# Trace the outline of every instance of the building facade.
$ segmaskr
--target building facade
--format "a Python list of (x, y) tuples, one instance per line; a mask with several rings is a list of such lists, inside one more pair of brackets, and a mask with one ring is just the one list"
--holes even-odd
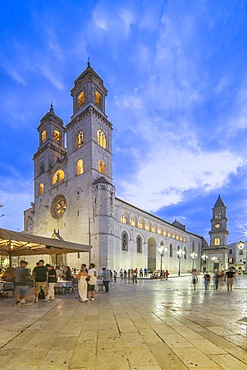
[[(34, 165), (34, 201), (31, 208), (24, 212), (25, 232), (45, 236), (62, 238), (67, 241), (92, 245), (91, 260), (100, 268), (104, 266), (113, 269), (143, 268), (147, 267), (151, 270), (159, 269), (162, 262), (163, 268), (175, 273), (180, 267), (182, 273), (192, 269), (192, 264), (199, 269), (201, 250), (207, 244), (201, 236), (186, 231), (185, 226), (176, 221), (171, 224), (116, 197), (112, 174), (112, 125), (105, 112), (105, 99), (107, 95), (107, 91), (101, 78), (88, 63), (87, 67), (75, 81), (71, 93), (73, 101), (73, 113), (70, 121), (65, 127), (62, 119), (56, 115), (52, 106), (41, 120), (38, 127), (39, 141), (37, 152), (33, 155)], [(77, 255), (71, 254), (63, 258), (63, 262), (73, 267), (79, 267), (82, 262), (88, 263), (88, 255), (81, 253)], [(163, 247), (162, 255), (158, 248)]]

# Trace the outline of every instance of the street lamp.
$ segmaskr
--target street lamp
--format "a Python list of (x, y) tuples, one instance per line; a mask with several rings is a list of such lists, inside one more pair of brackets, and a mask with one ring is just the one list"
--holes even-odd
[(181, 259), (182, 255), (185, 255), (185, 251), (183, 251), (180, 249), (178, 250), (177, 251), (177, 256), (179, 260), (178, 275), (179, 277), (181, 272), (180, 270), (181, 264)]
[(194, 265), (195, 259), (199, 256), (194, 252), (193, 251), (190, 255), (193, 261), (193, 265), (192, 268), (194, 271)]
[(167, 250), (167, 247), (164, 247), (162, 244), (158, 249), (158, 250), (160, 254), (161, 259), (160, 260), (160, 276), (162, 276), (162, 259), (164, 255)]
[(206, 269), (206, 264), (208, 257), (208, 255), (204, 254), (201, 256), (203, 263), (203, 273)]

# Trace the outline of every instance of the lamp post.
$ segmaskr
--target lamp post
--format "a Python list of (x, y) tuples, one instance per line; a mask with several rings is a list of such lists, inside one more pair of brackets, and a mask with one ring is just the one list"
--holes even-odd
[[(237, 244), (239, 251), (242, 251), (241, 255), (242, 254), (243, 256), (243, 263), (245, 271), (246, 273), (246, 254), (244, 257), (243, 249), (244, 251), (245, 243), (242, 241), (238, 242)], [(245, 251), (247, 251), (246, 249)]]
[(192, 269), (194, 270), (194, 265), (195, 259), (199, 256), (194, 252), (193, 251), (190, 255), (193, 261)]
[(180, 249), (178, 250), (177, 251), (177, 256), (179, 261), (178, 272), (178, 276), (180, 276), (181, 270), (181, 258), (183, 254), (184, 256), (185, 252)]
[(203, 273), (206, 269), (206, 264), (208, 257), (208, 255), (204, 254), (201, 256), (203, 263)]
[(162, 244), (158, 249), (158, 250), (160, 254), (161, 259), (160, 260), (160, 276), (162, 276), (162, 259), (164, 255), (167, 250), (167, 247), (164, 247)]

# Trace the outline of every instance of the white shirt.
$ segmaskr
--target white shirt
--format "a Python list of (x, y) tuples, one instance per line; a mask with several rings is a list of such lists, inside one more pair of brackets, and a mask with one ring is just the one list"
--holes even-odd
[(96, 283), (96, 279), (98, 274), (97, 273), (96, 269), (92, 268), (93, 269), (89, 269), (88, 272), (88, 276), (90, 276), (90, 279), (88, 283), (91, 285), (95, 285)]

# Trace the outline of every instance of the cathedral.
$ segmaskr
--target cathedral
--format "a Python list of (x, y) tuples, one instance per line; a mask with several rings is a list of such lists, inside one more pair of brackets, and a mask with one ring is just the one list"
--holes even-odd
[[(61, 239), (67, 241), (85, 244), (92, 246), (90, 255), (85, 253), (69, 254), (65, 256), (59, 256), (61, 264), (67, 264), (74, 268), (78, 268), (84, 262), (88, 264), (90, 259), (98, 269), (105, 267), (116, 270), (134, 268), (146, 268), (150, 270), (167, 269), (172, 273), (188, 272), (193, 266), (199, 270), (201, 266), (201, 250), (207, 247), (207, 243), (203, 237), (187, 231), (185, 226), (175, 220), (172, 224), (116, 197), (112, 171), (112, 134), (113, 128), (105, 111), (105, 101), (107, 94), (107, 90), (102, 79), (95, 71), (88, 62), (86, 69), (78, 76), (71, 91), (73, 102), (73, 111), (70, 122), (65, 125), (62, 119), (56, 114), (52, 105), (47, 113), (41, 119), (38, 128), (39, 146), (33, 157), (34, 165), (34, 201), (29, 209), (24, 212), (24, 232), (33, 234)], [(216, 232), (220, 229), (214, 224)]]

